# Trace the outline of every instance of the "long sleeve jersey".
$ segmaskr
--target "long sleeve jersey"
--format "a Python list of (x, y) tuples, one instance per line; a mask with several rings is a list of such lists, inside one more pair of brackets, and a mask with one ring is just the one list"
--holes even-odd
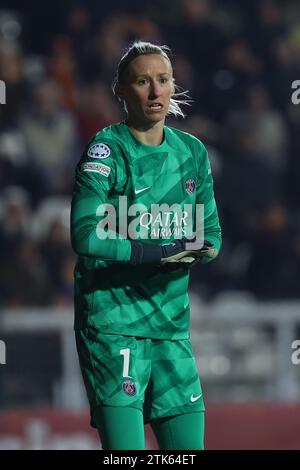
[(213, 181), (207, 152), (202, 142), (190, 134), (164, 125), (164, 140), (159, 146), (148, 146), (137, 140), (123, 121), (108, 127), (97, 133), (89, 142), (77, 166), (71, 213), (71, 233), (72, 245), (78, 256), (75, 272), (75, 328), (94, 327), (104, 333), (163, 339), (187, 339), (189, 335), (189, 304), (188, 291), (189, 271), (182, 269), (170, 272), (160, 266), (143, 265), (135, 266), (129, 264), (131, 253), (131, 239), (139, 239), (147, 243), (166, 243), (190, 234), (190, 229), (196, 230), (198, 207), (203, 207), (202, 220), (204, 239), (210, 242), (219, 250), (221, 245), (221, 232), (213, 189)]

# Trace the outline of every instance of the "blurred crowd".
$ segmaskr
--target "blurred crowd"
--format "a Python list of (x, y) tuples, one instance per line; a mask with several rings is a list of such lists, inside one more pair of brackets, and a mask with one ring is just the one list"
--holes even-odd
[(28, 1), (18, 7), (0, 10), (0, 78), (6, 84), (6, 103), (0, 106), (0, 306), (71, 306), (73, 299), (73, 268), (75, 260), (69, 241), (69, 213), (75, 166), (87, 141), (99, 129), (123, 119), (123, 113), (110, 88), (122, 51), (135, 39), (140, 38), (168, 45), (173, 50), (174, 74), (179, 90), (188, 90), (193, 100), (191, 106), (185, 108), (186, 120), (168, 120), (168, 124), (192, 133), (202, 140), (208, 148), (215, 182), (215, 189), (223, 230), (224, 241), (222, 254), (216, 262), (192, 272), (191, 286), (209, 300), (222, 290), (246, 290), (261, 299), (299, 298), (300, 258), (300, 158), (300, 106), (292, 103), (292, 82), (300, 79), (300, 6), (297, 1), (245, 0), (176, 0), (112, 1), (105, 4), (90, 0), (83, 2), (53, 2), (33, 8)]

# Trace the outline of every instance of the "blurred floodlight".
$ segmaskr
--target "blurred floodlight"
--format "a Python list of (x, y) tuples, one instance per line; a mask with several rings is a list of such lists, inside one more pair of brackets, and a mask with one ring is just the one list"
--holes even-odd
[(225, 375), (230, 371), (231, 367), (231, 363), (229, 358), (225, 356), (221, 355), (212, 358), (210, 364), (211, 372), (217, 375)]
[(0, 10), (0, 36), (4, 39), (9, 41), (13, 41), (18, 39), (21, 34), (22, 30), (22, 26), (20, 20), (17, 15), (13, 12), (4, 10)]
[(213, 79), (215, 86), (223, 90), (227, 90), (231, 89), (234, 86), (235, 80), (234, 74), (229, 70), (223, 69), (218, 71), (217, 71)]

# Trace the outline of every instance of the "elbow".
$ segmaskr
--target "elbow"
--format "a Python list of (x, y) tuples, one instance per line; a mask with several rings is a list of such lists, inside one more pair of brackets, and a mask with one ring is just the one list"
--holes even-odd
[(83, 250), (84, 252), (82, 245), (73, 237), (71, 237), (71, 245), (74, 252), (79, 256), (84, 255)]
[(85, 240), (80, 239), (80, 237), (72, 235), (71, 238), (71, 245), (74, 252), (79, 256), (91, 256), (92, 254), (89, 249), (89, 243)]
[(86, 224), (75, 224), (74, 220), (71, 220), (71, 245), (74, 252), (79, 256), (96, 256), (92, 252), (92, 245), (90, 241), (91, 236), (93, 228)]
[(213, 261), (218, 257), (220, 250), (220, 249), (215, 248), (210, 256), (205, 256), (201, 259), (201, 263), (204, 264), (205, 264), (209, 263)]

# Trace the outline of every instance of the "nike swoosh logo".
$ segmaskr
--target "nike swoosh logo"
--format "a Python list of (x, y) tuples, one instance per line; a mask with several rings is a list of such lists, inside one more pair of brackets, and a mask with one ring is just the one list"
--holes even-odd
[(194, 396), (193, 393), (190, 397), (190, 401), (193, 402), (195, 402), (203, 395), (201, 394), (197, 396)]
[(134, 189), (136, 190), (134, 191), (136, 195), (150, 188), (151, 187), (145, 187), (147, 188), (143, 188), (138, 190)]

